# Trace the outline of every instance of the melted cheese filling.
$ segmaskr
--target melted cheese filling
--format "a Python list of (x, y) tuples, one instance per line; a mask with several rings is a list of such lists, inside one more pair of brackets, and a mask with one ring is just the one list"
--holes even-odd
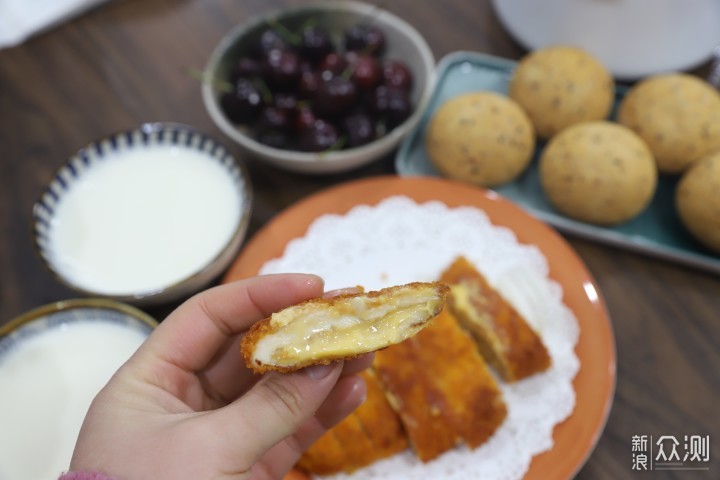
[(433, 288), (424, 288), (375, 297), (360, 296), (339, 300), (329, 308), (325, 305), (307, 304), (285, 310), (272, 316), (270, 324), (278, 330), (258, 340), (255, 350), (255, 358), (266, 365), (289, 366), (306, 360), (355, 355), (376, 350), (401, 341), (411, 336), (425, 326), (427, 320), (435, 315), (442, 299)]

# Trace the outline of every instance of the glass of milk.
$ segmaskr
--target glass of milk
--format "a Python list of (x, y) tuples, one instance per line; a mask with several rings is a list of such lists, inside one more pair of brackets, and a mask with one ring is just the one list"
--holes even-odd
[(117, 370), (146, 339), (156, 324), (152, 318), (128, 305), (100, 299), (66, 301), (41, 307), (14, 320), (0, 329), (0, 480), (56, 480), (61, 473), (68, 470), (71, 457), (82, 422), (93, 398)]

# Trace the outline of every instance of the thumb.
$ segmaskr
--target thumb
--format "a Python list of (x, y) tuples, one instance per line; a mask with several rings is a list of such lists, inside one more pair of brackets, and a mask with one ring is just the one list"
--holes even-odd
[(243, 462), (248, 469), (272, 447), (297, 431), (306, 421), (312, 417), (323, 403), (335, 385), (342, 371), (343, 362), (336, 362), (330, 365), (312, 366), (290, 374), (268, 373), (244, 395), (226, 407), (215, 411), (213, 417), (218, 438), (223, 438), (223, 445), (227, 448), (235, 450), (230, 452), (230, 457)]

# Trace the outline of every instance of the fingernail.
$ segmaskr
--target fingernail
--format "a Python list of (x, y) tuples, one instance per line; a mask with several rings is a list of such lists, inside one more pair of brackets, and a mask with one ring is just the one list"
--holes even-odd
[(326, 377), (330, 374), (334, 367), (334, 364), (328, 365), (316, 365), (305, 368), (305, 372), (307, 376), (314, 380), (318, 380), (322, 379)]
[(331, 298), (336, 297), (342, 295), (356, 294), (363, 293), (363, 288), (359, 286), (354, 287), (350, 287), (332, 290), (325, 292), (323, 296), (326, 298)]

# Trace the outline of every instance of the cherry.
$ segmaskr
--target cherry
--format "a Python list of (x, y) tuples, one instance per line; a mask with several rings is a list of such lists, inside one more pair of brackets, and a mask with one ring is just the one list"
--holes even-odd
[(322, 82), (321, 76), (319, 72), (310, 71), (308, 72), (302, 72), (300, 78), (298, 88), (298, 92), (301, 98), (310, 98), (314, 96)]
[(282, 109), (271, 105), (262, 109), (259, 115), (256, 125), (257, 131), (279, 130), (286, 129), (289, 125), (289, 115)]
[(359, 88), (364, 89), (372, 89), (380, 83), (382, 78), (382, 72), (380, 64), (375, 57), (368, 55), (362, 55), (358, 57), (353, 66), (352, 79)]
[(398, 60), (385, 60), (382, 64), (382, 71), (383, 83), (388, 86), (400, 88), (404, 90), (409, 91), (412, 85), (412, 75), (408, 67), (402, 62)]
[(388, 129), (394, 128), (405, 120), (410, 114), (412, 110), (410, 101), (406, 91), (398, 88), (381, 85), (375, 91), (371, 100), (371, 107), (372, 111), (386, 120)]
[(317, 112), (322, 116), (334, 116), (346, 112), (354, 103), (357, 97), (357, 91), (355, 85), (348, 79), (341, 77), (334, 77), (321, 83), (314, 97), (314, 106)]
[(241, 78), (247, 78), (262, 77), (263, 75), (261, 63), (249, 57), (241, 57), (234, 66), (230, 76), (230, 81), (234, 83)]
[(318, 120), (315, 114), (311, 108), (307, 106), (302, 106), (298, 108), (294, 123), (294, 129), (299, 132), (311, 128), (314, 123)]
[(273, 50), (288, 50), (288, 44), (279, 32), (273, 29), (265, 29), (260, 35), (254, 47), (255, 56), (259, 59), (264, 59)]
[(297, 99), (295, 95), (288, 93), (276, 93), (273, 97), (273, 103), (276, 108), (280, 110), (290, 119), (296, 112), (297, 106)]
[(318, 62), (329, 53), (333, 52), (334, 48), (327, 32), (318, 27), (314, 26), (305, 28), (301, 34), (301, 41), (300, 50), (305, 57), (312, 62)]
[(299, 138), (299, 148), (304, 151), (313, 152), (320, 152), (328, 150), (337, 144), (339, 138), (335, 127), (331, 124), (323, 120), (318, 119), (313, 123), (311, 127), (302, 131)]
[(369, 115), (362, 113), (356, 113), (350, 115), (344, 119), (343, 124), (344, 130), (347, 135), (347, 146), (352, 148), (369, 143), (376, 138), (375, 130), (375, 126)]
[(362, 51), (379, 57), (385, 50), (385, 35), (378, 27), (361, 24), (356, 24), (345, 30), (344, 37), (345, 49), (351, 51)]
[(267, 80), (272, 84), (276, 86), (289, 86), (296, 82), (300, 75), (300, 62), (298, 56), (293, 52), (285, 50), (273, 50), (267, 56), (265, 64), (267, 68)]
[(374, 55), (379, 56), (385, 51), (385, 35), (381, 29), (377, 27), (371, 26), (367, 30), (365, 36), (366, 45), (365, 50), (370, 53)]
[(333, 77), (341, 75), (348, 68), (349, 64), (344, 55), (334, 52), (325, 56), (320, 63), (318, 69), (323, 79), (328, 80)]
[(262, 98), (258, 89), (253, 82), (244, 78), (240, 78), (235, 84), (232, 92), (226, 92), (221, 95), (220, 100), (221, 107), (230, 120), (235, 123), (247, 123), (255, 119), (261, 110), (262, 104)]

